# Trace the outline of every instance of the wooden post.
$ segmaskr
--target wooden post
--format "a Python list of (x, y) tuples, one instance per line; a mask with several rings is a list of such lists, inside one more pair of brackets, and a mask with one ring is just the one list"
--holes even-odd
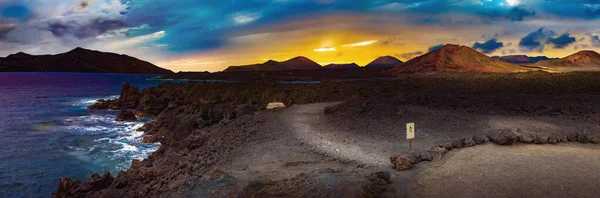
[(409, 139), (409, 151), (412, 151), (412, 139)]

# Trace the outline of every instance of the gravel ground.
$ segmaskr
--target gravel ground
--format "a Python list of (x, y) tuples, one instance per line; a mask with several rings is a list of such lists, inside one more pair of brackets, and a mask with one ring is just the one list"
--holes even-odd
[[(598, 174), (594, 172), (600, 158), (599, 146), (590, 144), (564, 143), (556, 145), (531, 145), (497, 146), (491, 143), (480, 146), (452, 150), (440, 160), (420, 163), (411, 169), (403, 171), (392, 170), (389, 160), (390, 155), (406, 152), (408, 144), (404, 137), (404, 122), (417, 122), (417, 135), (412, 147), (417, 151), (425, 150), (435, 144), (478, 134), (488, 134), (506, 130), (542, 136), (566, 134), (575, 131), (598, 131), (598, 125), (588, 120), (578, 120), (565, 117), (536, 117), (476, 114), (449, 110), (432, 109), (420, 106), (406, 106), (398, 108), (397, 117), (375, 116), (368, 114), (342, 118), (343, 114), (328, 115), (323, 113), (325, 108), (341, 103), (315, 103), (303, 105), (296, 105), (264, 114), (264, 122), (259, 130), (260, 135), (236, 151), (229, 160), (221, 162), (217, 167), (238, 179), (239, 185), (258, 180), (271, 182), (272, 186), (283, 185), (287, 188), (271, 187), (272, 191), (292, 191), (303, 192), (307, 183), (313, 184), (323, 182), (320, 178), (328, 178), (340, 185), (324, 187), (330, 190), (365, 185), (364, 177), (372, 172), (387, 171), (392, 173), (392, 191), (384, 195), (390, 197), (516, 197), (527, 196), (531, 197), (548, 196), (554, 197), (594, 195), (598, 193), (593, 187), (600, 183)], [(327, 197), (328, 194), (282, 194), (288, 196), (306, 196)], [(381, 110), (373, 109), (378, 113), (385, 113)], [(275, 193), (266, 195), (283, 195)]]
[(595, 145), (572, 143), (557, 145), (527, 145), (501, 146), (490, 144), (462, 149), (450, 153), (442, 162), (435, 162), (433, 166), (420, 174), (418, 182), (422, 190), (417, 197), (557, 197), (597, 197), (600, 193), (600, 174), (598, 170), (600, 162), (600, 147)]

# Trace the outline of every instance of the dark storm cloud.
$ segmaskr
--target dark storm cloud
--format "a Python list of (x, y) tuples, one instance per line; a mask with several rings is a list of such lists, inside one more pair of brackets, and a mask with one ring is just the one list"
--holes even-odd
[(62, 21), (57, 21), (49, 22), (38, 28), (50, 31), (57, 36), (63, 36), (70, 35), (80, 39), (97, 36), (105, 33), (111, 30), (128, 27), (123, 21), (119, 20), (108, 20), (100, 18), (95, 18), (89, 23), (81, 24), (71, 21), (64, 22)]
[(532, 51), (543, 52), (545, 44), (550, 44), (554, 48), (562, 49), (576, 42), (576, 38), (572, 36), (568, 33), (565, 33), (559, 36), (553, 37), (557, 34), (553, 31), (545, 28), (541, 28), (536, 31), (529, 34), (523, 38), (521, 40), (519, 44), (521, 50), (527, 52)]
[(555, 35), (555, 32), (552, 31), (545, 28), (541, 28), (536, 31), (529, 34), (520, 40), (519, 45), (522, 51), (527, 51), (525, 52), (533, 51), (542, 52), (546, 43), (548, 39)]
[(6, 39), (7, 34), (12, 31), (16, 28), (16, 25), (14, 24), (0, 24), (0, 41)]
[(560, 49), (564, 48), (573, 43), (577, 40), (576, 39), (575, 37), (572, 37), (567, 33), (564, 34), (555, 38), (549, 38), (547, 42), (554, 45), (554, 48), (558, 48)]
[(398, 54), (394, 55), (401, 58), (405, 61), (409, 60), (415, 57), (423, 54), (423, 52), (421, 51), (417, 51), (413, 52), (410, 52)]
[(428, 48), (428, 50), (429, 52), (437, 50), (443, 47), (445, 45), (443, 44), (438, 44), (440, 45), (436, 45)]
[(480, 43), (476, 41), (472, 47), (472, 48), (477, 50), (486, 54), (492, 53), (501, 48), (504, 46), (502, 42), (499, 42), (494, 38), (491, 39), (485, 42)]

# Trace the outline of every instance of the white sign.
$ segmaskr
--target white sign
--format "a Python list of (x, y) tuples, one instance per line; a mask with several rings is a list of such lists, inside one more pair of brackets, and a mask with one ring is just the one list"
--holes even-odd
[(407, 130), (407, 139), (414, 139), (415, 135), (415, 124), (413, 123), (408, 123), (406, 124)]

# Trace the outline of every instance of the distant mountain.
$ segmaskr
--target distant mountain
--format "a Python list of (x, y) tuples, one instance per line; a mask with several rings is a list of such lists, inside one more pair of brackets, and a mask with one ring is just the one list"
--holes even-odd
[(493, 56), (492, 58), (515, 64), (523, 64), (528, 65), (526, 64), (531, 64), (544, 60), (555, 60), (559, 58), (551, 58), (544, 56), (539, 56), (531, 57), (524, 55), (510, 55), (508, 56)]
[(293, 70), (316, 69), (322, 69), (323, 67), (317, 63), (307, 58), (302, 56), (298, 56), (289, 60), (281, 62), (270, 60), (266, 62), (261, 64), (257, 64), (241, 66), (231, 66), (224, 70), (224, 72), (243, 71), (265, 71), (288, 70)]
[(383, 56), (376, 59), (370, 63), (365, 66), (368, 67), (394, 67), (403, 64), (403, 62), (396, 58), (392, 56)]
[(329, 69), (336, 68), (360, 68), (360, 66), (355, 63), (350, 63), (352, 64), (330, 64), (323, 67)]
[(0, 59), (0, 72), (13, 72), (17, 71), (24, 72), (81, 72), (104, 73), (118, 73), (141, 74), (169, 74), (174, 72), (168, 70), (130, 56), (96, 51), (81, 48), (77, 48), (68, 52), (55, 55), (32, 55), (22, 52), (10, 55), (5, 58)]
[(430, 72), (490, 72), (505, 73), (530, 71), (531, 69), (494, 59), (468, 47), (448, 44), (439, 49), (412, 59), (399, 66), (392, 68), (390, 72), (397, 73)]
[(537, 66), (554, 67), (600, 67), (600, 54), (594, 51), (584, 50), (563, 58), (555, 60), (551, 60), (541, 61), (533, 64)]

